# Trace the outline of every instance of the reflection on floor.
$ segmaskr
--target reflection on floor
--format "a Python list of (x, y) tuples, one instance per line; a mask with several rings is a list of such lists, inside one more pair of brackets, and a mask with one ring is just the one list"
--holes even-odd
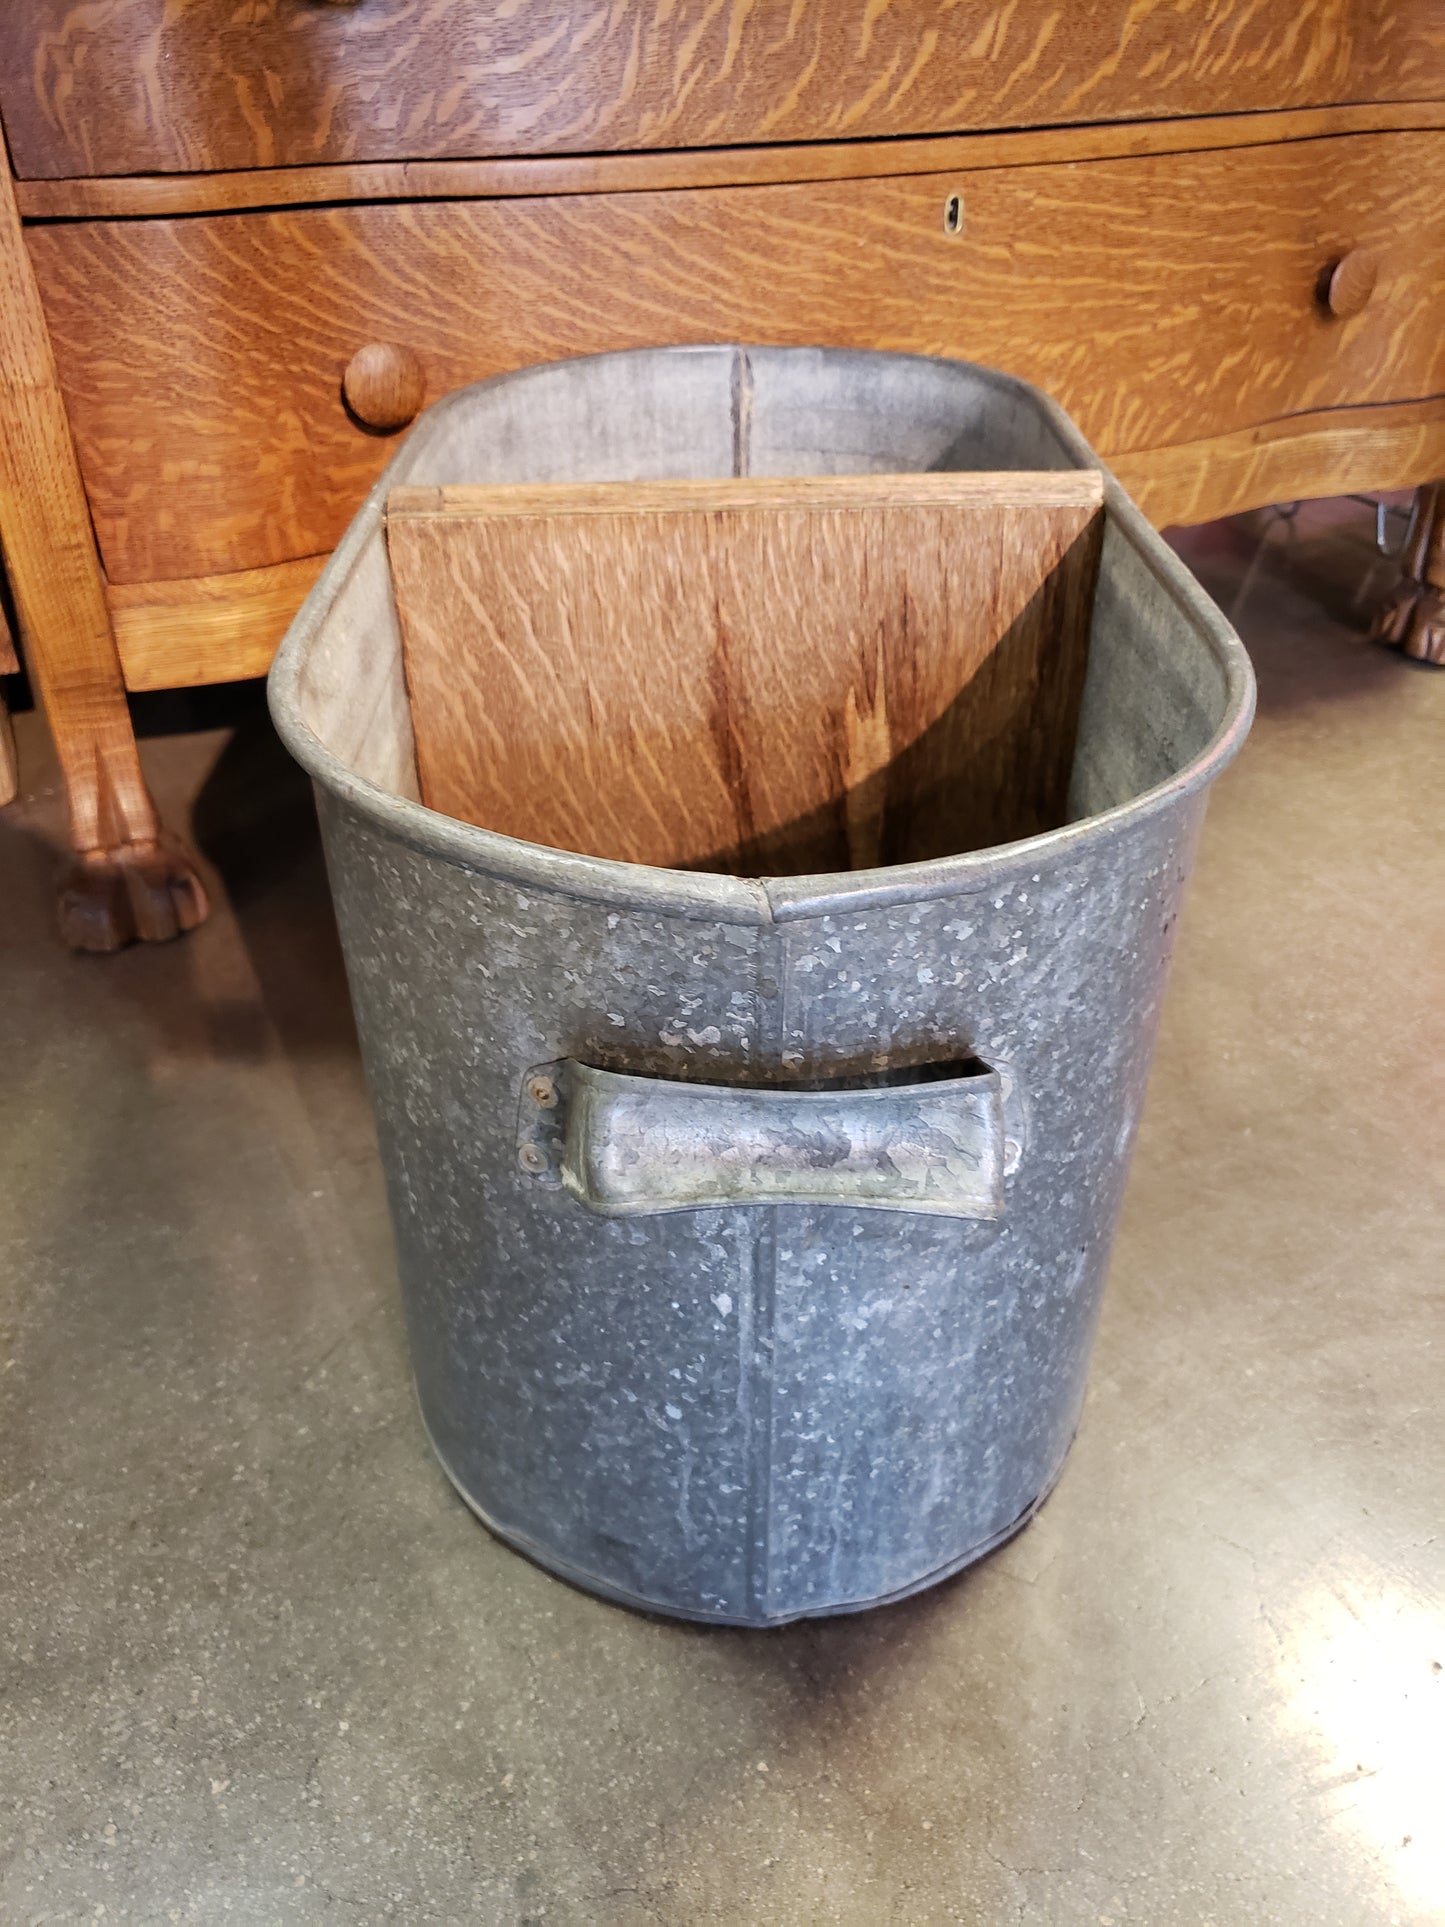
[(432, 1463), (412, 1405), (380, 1180), (308, 793), (256, 713), (234, 731), (151, 739), (144, 755), (170, 821), (188, 816), (210, 862), (215, 918), (191, 939), (106, 960), (66, 956), (51, 939), (48, 889), (63, 809), (42, 731), (20, 719), (25, 800), (0, 819), (0, 1138), (4, 1152), (0, 1250), (0, 1919), (541, 1921), (1414, 1922), (1445, 1918), (1445, 1694), (1440, 1551), (1445, 679), (1367, 646), (1362, 627), (1387, 573), (1372, 563), (1369, 511), (1334, 503), (1192, 531), (1178, 545), (1250, 643), (1262, 682), (1257, 731), (1216, 793), (1187, 910), (1081, 1434), (1058, 1492), (1022, 1537), (958, 1582), (877, 1615), (757, 1636), (654, 1624), (567, 1590), (489, 1539)]

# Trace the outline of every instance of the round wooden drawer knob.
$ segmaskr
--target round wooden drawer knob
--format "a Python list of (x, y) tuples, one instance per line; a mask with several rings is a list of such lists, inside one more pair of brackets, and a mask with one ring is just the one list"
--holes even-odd
[(1378, 258), (1368, 248), (1356, 248), (1347, 253), (1327, 271), (1324, 290), (1326, 304), (1332, 314), (1341, 319), (1351, 318), (1363, 310), (1374, 292), (1379, 272)]
[(342, 383), (343, 396), (353, 415), (366, 426), (379, 431), (393, 431), (410, 423), (419, 411), (425, 398), (425, 372), (417, 355), (408, 348), (389, 343), (369, 343), (354, 354), (346, 367)]

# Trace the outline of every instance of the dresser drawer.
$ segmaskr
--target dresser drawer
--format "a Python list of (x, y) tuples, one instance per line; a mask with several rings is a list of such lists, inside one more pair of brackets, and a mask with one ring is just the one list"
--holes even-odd
[(505, 6), (478, 0), (185, 0), (8, 0), (0, 10), (0, 101), (16, 173), (23, 178), (241, 168), (364, 160), (582, 152), (842, 139), (1440, 97), (1445, 37), (1439, 0), (1395, 0), (1360, 10), (1333, 0), (1219, 0), (1193, 9), (1111, 0), (1066, 8), (1056, 0), (961, 0), (950, 6), (931, 0), (674, 0), (620, 0), (583, 8), (552, 0)]
[[(1105, 455), (1206, 438), (1297, 412), (1445, 393), (1440, 291), (1445, 284), (1445, 133), (1376, 134), (1241, 150), (883, 180), (481, 202), (375, 205), (155, 221), (57, 223), (29, 234), (105, 564), (114, 582), (141, 582), (269, 566), (331, 548), (394, 444), (350, 418), (339, 387), (350, 357), (367, 342), (398, 343), (418, 357), (428, 396), (528, 362), (643, 344), (722, 340), (873, 346), (971, 358), (1022, 374), (1056, 396)], [(1354, 319), (1332, 317), (1316, 294), (1327, 264), (1360, 247), (1378, 259), (1378, 285)], [(956, 195), (959, 233), (948, 232), (947, 209)]]

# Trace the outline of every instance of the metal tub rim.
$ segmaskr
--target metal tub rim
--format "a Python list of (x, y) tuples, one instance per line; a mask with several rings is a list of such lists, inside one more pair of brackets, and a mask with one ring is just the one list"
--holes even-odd
[[(832, 358), (920, 362), (953, 368), (1026, 401), (1043, 415), (1079, 465), (1102, 470), (1107, 515), (1155, 578), (1173, 593), (1192, 599), (1197, 630), (1220, 670), (1224, 687), (1223, 714), (1211, 740), (1172, 776), (1117, 805), (1039, 835), (924, 861), (852, 871), (747, 879), (720, 873), (675, 870), (573, 853), (494, 832), (446, 816), (358, 774), (328, 747), (305, 720), (299, 683), (307, 653), (364, 546), (379, 524), (404, 444), (388, 463), (294, 618), (268, 675), (268, 698), (275, 725), (288, 750), (315, 781), (386, 834), (423, 854), (468, 870), (614, 907), (760, 925), (978, 892), (1029, 863), (1067, 861), (1078, 849), (1123, 834), (1211, 783), (1239, 750), (1254, 717), (1255, 683), (1247, 652), (1223, 617), (1200, 601), (1189, 574), (1056, 403), (1028, 382), (958, 359), (850, 349), (781, 348), (717, 342), (570, 359), (591, 362), (721, 353), (820, 354)], [(473, 404), (479, 393), (548, 376), (567, 362), (534, 364), (455, 391), (422, 412), (405, 439)]]

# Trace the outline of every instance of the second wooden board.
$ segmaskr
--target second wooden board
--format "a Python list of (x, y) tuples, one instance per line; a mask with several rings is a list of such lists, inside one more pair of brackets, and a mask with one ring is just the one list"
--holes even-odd
[(916, 860), (1033, 834), (1063, 820), (1104, 512), (1097, 473), (1038, 474), (942, 474), (497, 488), (396, 489), (388, 502), (388, 539), (402, 628), (422, 798), (431, 808), (514, 837), (611, 859), (749, 875), (810, 873)]

